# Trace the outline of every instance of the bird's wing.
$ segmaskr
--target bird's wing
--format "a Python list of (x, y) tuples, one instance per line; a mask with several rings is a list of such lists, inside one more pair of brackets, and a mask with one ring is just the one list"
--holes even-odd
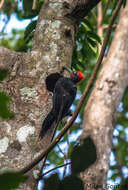
[(56, 114), (59, 118), (59, 120), (63, 118), (67, 113), (69, 110), (70, 106), (71, 106), (76, 95), (76, 86), (70, 81), (72, 80), (62, 77), (64, 78), (62, 78), (57, 82), (54, 90), (53, 101), (53, 107)]
[(62, 75), (58, 73), (53, 73), (49, 75), (48, 75), (45, 81), (46, 85), (48, 91), (53, 92), (57, 81), (62, 77)]
[(65, 90), (63, 86), (64, 85), (62, 85), (59, 83), (57, 83), (57, 85), (55, 87), (53, 95), (53, 111), (55, 114), (57, 118), (57, 120), (61, 120), (60, 119), (62, 115), (63, 109), (65, 105), (64, 106), (64, 101), (65, 95), (64, 97), (65, 93)]

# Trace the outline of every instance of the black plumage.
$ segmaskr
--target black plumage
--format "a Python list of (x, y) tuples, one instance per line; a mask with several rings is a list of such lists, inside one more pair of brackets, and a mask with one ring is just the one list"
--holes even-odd
[[(60, 76), (54, 85), (53, 96), (53, 106), (50, 112), (45, 119), (42, 125), (42, 128), (40, 132), (40, 139), (43, 138), (46, 133), (50, 128), (53, 124), (58, 125), (59, 122), (66, 116), (67, 116), (70, 111), (70, 107), (72, 104), (75, 98), (77, 90), (76, 83), (80, 81), (82, 78), (81, 79), (79, 75), (80, 73), (74, 72), (73, 73), (71, 78), (64, 77), (60, 75)], [(83, 77), (82, 74), (81, 76)]]

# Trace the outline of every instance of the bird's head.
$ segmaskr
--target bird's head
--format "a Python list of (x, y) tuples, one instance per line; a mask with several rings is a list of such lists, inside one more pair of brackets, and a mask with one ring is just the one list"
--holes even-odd
[(65, 66), (64, 65), (63, 69), (66, 70), (70, 73), (72, 80), (76, 83), (77, 83), (84, 79), (84, 76), (82, 72), (78, 71), (72, 71), (69, 67)]
[(72, 71), (71, 78), (77, 83), (84, 79), (84, 76), (82, 72), (78, 71), (74, 71), (73, 73)]

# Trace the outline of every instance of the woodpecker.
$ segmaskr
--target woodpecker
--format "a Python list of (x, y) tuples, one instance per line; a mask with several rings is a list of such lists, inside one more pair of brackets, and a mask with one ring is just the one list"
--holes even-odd
[(54, 124), (58, 125), (61, 120), (70, 113), (70, 107), (72, 104), (75, 98), (77, 90), (77, 88), (76, 84), (81, 81), (84, 77), (82, 73), (80, 71), (76, 71), (74, 72), (69, 69), (66, 67), (65, 69), (69, 71), (71, 75), (71, 78), (65, 77), (61, 75), (60, 74), (56, 75), (56, 79), (53, 81), (53, 85), (51, 87), (49, 82), (48, 84), (48, 77), (46, 80), (46, 85), (48, 90), (52, 92), (53, 92), (53, 97), (52, 102), (53, 100), (53, 106), (51, 110), (45, 119), (42, 125), (42, 126), (39, 137), (41, 140), (47, 132), (52, 126)]

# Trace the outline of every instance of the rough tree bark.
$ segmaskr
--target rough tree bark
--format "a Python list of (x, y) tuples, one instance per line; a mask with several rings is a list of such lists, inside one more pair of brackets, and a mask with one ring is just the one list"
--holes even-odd
[[(51, 131), (49, 131), (44, 139), (39, 144), (38, 137), (39, 132), (43, 119), (45, 118), (51, 107), (51, 98), (45, 87), (45, 79), (48, 74), (55, 72), (60, 72), (64, 65), (71, 66), (72, 54), (74, 43), (74, 39), (77, 27), (79, 22), (76, 22), (77, 19), (87, 15), (92, 8), (97, 5), (100, 0), (94, 0), (90, 2), (90, 0), (74, 0), (76, 1), (68, 0), (65, 1), (61, 0), (46, 0), (40, 12), (38, 21), (34, 37), (32, 50), (28, 53), (19, 53), (0, 47), (0, 69), (8, 69), (10, 73), (7, 79), (0, 83), (0, 90), (6, 91), (11, 96), (13, 101), (10, 106), (15, 115), (15, 119), (5, 120), (0, 119), (0, 169), (3, 170), (7, 168), (19, 169), (23, 167), (44, 150), (50, 142), (51, 138)], [(29, 172), (29, 177), (27, 183), (18, 188), (21, 190), (26, 189), (35, 189), (36, 180), (35, 179), (41, 166), (40, 162), (33, 170)], [(70, 19), (76, 15), (76, 19)]]
[(94, 141), (97, 148), (98, 158), (97, 162), (87, 170), (81, 175), (85, 184), (85, 190), (100, 190), (104, 189), (106, 182), (107, 173), (109, 168), (109, 160), (112, 144), (112, 133), (115, 126), (116, 116), (116, 112), (126, 87), (128, 84), (128, 59), (127, 57), (128, 49), (128, 4), (127, 2), (126, 8), (122, 10), (119, 21), (109, 53), (107, 57), (106, 63), (104, 64), (96, 82), (94, 89), (90, 97), (86, 107), (84, 116), (83, 125), (83, 132), (82, 136), (84, 137), (90, 135)]

